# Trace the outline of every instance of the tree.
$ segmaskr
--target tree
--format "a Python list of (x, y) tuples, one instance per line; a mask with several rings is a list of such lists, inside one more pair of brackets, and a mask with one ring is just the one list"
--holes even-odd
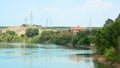
[(111, 19), (107, 19), (104, 25), (105, 26), (107, 26), (113, 24), (114, 21)]
[(82, 45), (90, 45), (90, 38), (86, 37), (82, 37), (84, 38), (79, 39), (77, 43), (77, 44)]
[(25, 33), (27, 37), (31, 37), (35, 36), (39, 34), (39, 30), (36, 28), (28, 28), (27, 30), (26, 28), (26, 33)]
[[(112, 20), (107, 20), (106, 24), (107, 22), (107, 25), (105, 26), (97, 32), (96, 37), (96, 42), (95, 42), (97, 46), (98, 52), (98, 53), (103, 54), (105, 54), (105, 49), (108, 48), (108, 49), (112, 47), (117, 51), (119, 51), (120, 50), (119, 43), (120, 38), (119, 40), (120, 34), (120, 15), (116, 18), (115, 22), (112, 22)], [(108, 53), (107, 51), (106, 53)], [(110, 24), (111, 23), (113, 24)]]
[(116, 19), (116, 22), (119, 18), (120, 19), (120, 13)]

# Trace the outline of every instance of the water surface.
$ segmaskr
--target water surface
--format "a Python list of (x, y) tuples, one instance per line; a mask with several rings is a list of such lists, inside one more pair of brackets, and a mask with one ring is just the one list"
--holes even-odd
[(1, 43), (0, 45), (9, 45), (7, 44), (12, 45), (18, 46), (25, 45), (36, 45), (40, 47), (41, 48), (1, 48), (0, 51), (0, 68), (113, 68), (113, 67), (101, 64), (99, 62), (95, 61), (93, 57), (91, 56), (93, 55), (89, 55), (87, 54), (91, 54), (95, 52), (92, 50), (83, 50), (69, 49), (65, 47), (57, 45), (51, 44), (30, 44), (14, 43)]

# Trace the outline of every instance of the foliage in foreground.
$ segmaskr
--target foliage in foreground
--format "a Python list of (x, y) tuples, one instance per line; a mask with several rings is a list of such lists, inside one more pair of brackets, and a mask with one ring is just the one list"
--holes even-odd
[(110, 19), (106, 21), (106, 22), (103, 28), (98, 31), (96, 35), (96, 41), (97, 49), (98, 49), (97, 53), (102, 54), (108, 59), (114, 61), (120, 61), (120, 52), (119, 54), (120, 50), (120, 14), (113, 23), (112, 19), (111, 21)]

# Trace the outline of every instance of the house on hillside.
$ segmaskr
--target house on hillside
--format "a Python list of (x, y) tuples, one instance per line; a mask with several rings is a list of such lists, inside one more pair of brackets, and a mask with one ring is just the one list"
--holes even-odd
[(84, 27), (76, 26), (78, 27), (74, 27), (70, 28), (70, 32), (74, 33), (73, 34), (73, 35), (77, 35), (75, 34), (80, 31), (84, 31), (88, 29)]

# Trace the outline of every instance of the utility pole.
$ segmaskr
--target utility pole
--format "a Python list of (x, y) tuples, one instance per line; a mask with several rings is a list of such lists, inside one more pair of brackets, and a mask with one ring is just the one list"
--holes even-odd
[(25, 18), (25, 24), (27, 24), (27, 18)]
[(50, 25), (52, 28), (52, 19), (50, 19)]
[(92, 21), (90, 17), (89, 22), (89, 29), (91, 32), (92, 28)]
[(48, 27), (48, 18), (46, 18), (46, 27)]
[(31, 10), (30, 17), (30, 23), (32, 26), (33, 22), (33, 14)]
[(50, 19), (50, 27), (51, 31), (53, 31), (52, 26), (52, 19)]

